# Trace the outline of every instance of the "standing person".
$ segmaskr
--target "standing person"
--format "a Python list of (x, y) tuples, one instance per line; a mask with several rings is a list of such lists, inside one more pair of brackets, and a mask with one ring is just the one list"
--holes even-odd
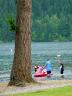
[(47, 59), (46, 63), (44, 68), (47, 70), (47, 76), (50, 77), (51, 75), (52, 68), (51, 63), (49, 59)]
[(64, 64), (62, 62), (60, 65), (60, 71), (61, 77), (64, 77), (63, 72), (64, 74)]

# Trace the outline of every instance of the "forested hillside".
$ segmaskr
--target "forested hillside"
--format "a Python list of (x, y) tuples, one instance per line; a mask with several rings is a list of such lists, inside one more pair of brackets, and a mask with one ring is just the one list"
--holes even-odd
[[(32, 41), (72, 41), (72, 0), (32, 0)], [(0, 40), (3, 41), (10, 41), (14, 40), (15, 34), (15, 32), (10, 31), (10, 27), (9, 22), (8, 24), (9, 19), (13, 19), (15, 23), (16, 11), (15, 0), (0, 0)]]
[(10, 26), (8, 21), (9, 21), (10, 18), (14, 18), (12, 19), (15, 20), (16, 12), (16, 7), (15, 0), (0, 0), (0, 41), (5, 41), (3, 42), (10, 41), (14, 40), (15, 36), (15, 32), (11, 32), (10, 30)]

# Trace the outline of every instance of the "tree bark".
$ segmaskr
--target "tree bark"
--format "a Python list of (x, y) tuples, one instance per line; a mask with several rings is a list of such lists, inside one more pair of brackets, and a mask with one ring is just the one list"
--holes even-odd
[(11, 72), (10, 80), (9, 85), (16, 85), (20, 86), (23, 85), (23, 87), (26, 83), (30, 83), (35, 81), (32, 79), (31, 72), (31, 19), (32, 7), (31, 0), (18, 0), (16, 1), (17, 5), (17, 10), (16, 25), (17, 25), (16, 32), (15, 48), (15, 51), (13, 64)]

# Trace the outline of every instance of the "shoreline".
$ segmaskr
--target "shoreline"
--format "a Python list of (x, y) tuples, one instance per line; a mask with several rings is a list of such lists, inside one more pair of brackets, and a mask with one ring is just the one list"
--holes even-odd
[(10, 87), (7, 86), (8, 83), (3, 83), (1, 84), (0, 82), (0, 95), (6, 95), (11, 94), (24, 93), (29, 92), (33, 92), (45, 89), (55, 88), (67, 86), (72, 86), (72, 80), (46, 80), (44, 81), (38, 81), (38, 84), (31, 84), (24, 87), (8, 86)]

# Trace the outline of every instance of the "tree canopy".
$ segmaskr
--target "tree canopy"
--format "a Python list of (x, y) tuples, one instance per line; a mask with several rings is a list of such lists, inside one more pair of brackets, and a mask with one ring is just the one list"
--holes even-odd
[[(72, 0), (32, 0), (32, 41), (60, 41), (72, 41)], [(10, 41), (14, 40), (15, 36), (15, 32), (14, 31), (16, 30), (10, 30), (11, 28), (15, 29), (14, 26), (13, 26), (15, 24), (16, 12), (16, 4), (15, 0), (0, 0), (0, 40), (3, 41)], [(12, 23), (13, 25), (10, 25), (11, 23), (10, 24), (8, 23), (11, 19), (13, 21)]]

